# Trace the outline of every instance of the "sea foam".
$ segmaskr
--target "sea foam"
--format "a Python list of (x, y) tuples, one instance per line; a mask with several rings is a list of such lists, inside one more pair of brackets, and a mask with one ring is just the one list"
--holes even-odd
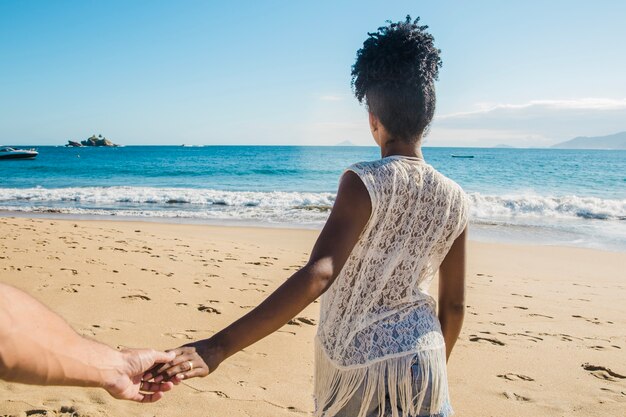
[[(303, 221), (323, 223), (335, 199), (335, 193), (291, 192), (229, 191), (210, 189), (132, 187), (77, 187), (73, 188), (0, 188), (0, 204), (5, 210), (36, 211), (52, 210), (64, 213), (123, 214), (129, 211), (142, 216), (169, 217), (217, 218), (244, 216), (245, 218), (282, 220), (287, 223)], [(524, 224), (526, 219), (533, 220), (550, 218), (561, 219), (626, 221), (626, 200), (574, 196), (546, 196), (531, 194), (492, 195), (473, 192), (468, 194), (471, 201), (471, 218), (475, 223), (501, 221)]]

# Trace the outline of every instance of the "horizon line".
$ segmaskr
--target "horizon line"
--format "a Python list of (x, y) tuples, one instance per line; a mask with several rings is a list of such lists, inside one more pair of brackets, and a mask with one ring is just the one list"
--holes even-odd
[[(300, 144), (188, 144), (130, 144), (128, 145), (120, 144), (116, 146), (90, 146), (74, 147), (63, 145), (37, 144), (24, 144), (20, 145), (0, 145), (4, 147), (48, 147), (71, 148), (83, 149), (94, 148), (113, 148), (136, 147), (185, 147), (189, 148), (216, 147), (308, 147), (312, 148), (316, 147), (331, 148), (377, 148), (377, 145), (360, 145), (356, 144), (348, 145), (322, 145)], [(546, 146), (516, 146), (499, 144), (492, 146), (468, 146), (446, 145), (422, 145), (421, 148), (454, 148), (477, 149), (536, 149), (575, 150), (619, 150), (621, 149), (581, 148), (559, 148), (552, 145)]]

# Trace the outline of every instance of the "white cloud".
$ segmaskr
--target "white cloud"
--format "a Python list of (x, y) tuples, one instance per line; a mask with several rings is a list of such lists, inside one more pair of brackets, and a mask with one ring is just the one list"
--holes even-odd
[(437, 117), (438, 120), (443, 120), (476, 116), (488, 114), (502, 110), (507, 111), (518, 112), (536, 109), (553, 110), (626, 110), (626, 99), (586, 98), (573, 100), (533, 100), (526, 103), (518, 104), (508, 104), (476, 103), (477, 110), (465, 112), (454, 113)]
[(546, 146), (578, 136), (593, 136), (609, 134), (626, 130), (626, 99), (592, 98), (548, 100), (535, 100), (520, 104), (498, 103), (477, 103), (474, 110), (437, 116), (434, 121), (430, 141), (434, 145), (441, 145), (465, 143), (469, 146), (490, 146), (503, 143), (515, 146)]

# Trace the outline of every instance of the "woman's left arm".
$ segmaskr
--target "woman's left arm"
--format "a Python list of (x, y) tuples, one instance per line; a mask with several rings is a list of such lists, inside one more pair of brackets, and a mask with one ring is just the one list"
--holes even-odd
[(354, 172), (348, 171), (342, 176), (335, 203), (328, 219), (315, 244), (308, 262), (254, 309), (212, 337), (175, 349), (176, 357), (173, 361), (145, 375), (144, 381), (156, 376), (155, 381), (172, 378), (175, 382), (194, 377), (203, 377), (214, 371), (222, 361), (279, 329), (327, 290), (341, 270), (369, 219), (371, 212), (371, 204), (368, 192), (360, 178)]

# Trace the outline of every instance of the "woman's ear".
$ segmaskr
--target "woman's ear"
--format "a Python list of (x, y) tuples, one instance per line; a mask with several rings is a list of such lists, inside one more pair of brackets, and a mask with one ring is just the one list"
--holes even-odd
[(369, 117), (369, 122), (371, 133), (375, 141), (378, 145), (380, 145), (379, 138), (379, 119), (372, 113), (370, 112), (368, 113)]
[(378, 130), (378, 123), (379, 123), (377, 118), (373, 113), (369, 112), (368, 111), (370, 128), (372, 132), (373, 133)]

